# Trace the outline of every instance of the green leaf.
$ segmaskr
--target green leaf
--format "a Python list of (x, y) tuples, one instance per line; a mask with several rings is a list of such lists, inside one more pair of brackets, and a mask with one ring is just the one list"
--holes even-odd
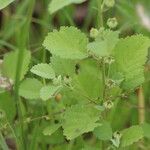
[(150, 124), (146, 123), (143, 123), (141, 126), (143, 130), (144, 134), (144, 137), (150, 138)]
[(49, 10), (50, 14), (51, 14), (59, 10), (68, 5), (73, 4), (79, 4), (85, 1), (86, 0), (52, 0), (49, 5)]
[(81, 135), (81, 134), (89, 132), (95, 130), (93, 129), (101, 124), (97, 123), (96, 123), (99, 119), (100, 114), (99, 111), (92, 107), (87, 105), (74, 105), (67, 109), (64, 115), (64, 122), (63, 124), (64, 134), (67, 138), (67, 139), (71, 140)]
[(62, 87), (63, 86), (60, 86), (49, 85), (42, 87), (42, 89), (40, 91), (40, 96), (43, 101), (45, 101), (55, 96), (55, 93), (56, 95), (58, 91), (59, 92)]
[(119, 71), (120, 72), (124, 73), (125, 79), (125, 80), (123, 83), (123, 87), (126, 89), (133, 89), (140, 85), (144, 82), (144, 72), (143, 74), (144, 69), (144, 65), (146, 61), (146, 57), (148, 53), (148, 48), (150, 45), (150, 39), (141, 35), (133, 35), (135, 36), (128, 37), (124, 39), (120, 39), (120, 40), (117, 44), (114, 50), (114, 54), (116, 65)]
[(59, 57), (54, 56), (50, 58), (52, 66), (53, 67), (56, 74), (59, 75), (68, 76), (66, 75), (70, 76), (73, 76), (75, 73), (75, 65), (76, 65), (75, 61), (68, 59), (63, 59)]
[(52, 67), (48, 64), (40, 63), (42, 64), (38, 64), (32, 67), (30, 71), (35, 74), (39, 76), (47, 79), (51, 79), (55, 78), (55, 73)]
[(142, 128), (138, 125), (134, 125), (136, 126), (133, 126), (122, 131), (121, 134), (122, 134), (121, 141), (121, 147), (130, 146), (128, 145), (134, 144), (132, 143), (139, 141), (142, 137), (143, 139), (143, 132)]
[(92, 52), (90, 53), (93, 54), (98, 57), (108, 56), (109, 54), (109, 52), (107, 50), (107, 43), (104, 41), (100, 41), (96, 42), (97, 41), (89, 43), (87, 47), (88, 51)]
[(74, 90), (76, 90), (78, 94), (85, 95), (83, 96), (92, 100), (97, 100), (102, 97), (103, 89), (102, 77), (102, 73), (99, 66), (97, 62), (92, 59), (87, 59), (79, 63), (79, 73), (77, 75), (76, 74), (72, 80), (72, 85), (73, 83)]
[[(10, 52), (6, 54), (5, 54), (2, 66), (2, 74), (7, 77), (13, 80), (14, 82), (16, 75), (17, 64), (18, 62), (17, 63), (18, 57), (18, 53), (19, 51), (17, 50), (15, 51)], [(25, 51), (24, 54), (22, 66), (21, 71), (20, 80), (22, 80), (27, 72), (28, 70), (28, 66), (30, 62), (31, 56), (31, 55), (30, 51)]]
[(98, 127), (94, 129), (94, 133), (97, 138), (101, 140), (110, 140), (112, 137), (112, 133), (113, 135), (112, 130), (112, 129), (109, 122), (105, 121), (103, 121), (101, 126)]
[(84, 35), (81, 31), (74, 27), (61, 27), (59, 31), (55, 30), (52, 32), (50, 32), (44, 41), (43, 46), (47, 49), (54, 55), (59, 56), (62, 58), (69, 59), (82, 59), (87, 57), (87, 52), (86, 48), (88, 41), (88, 40), (85, 34)]
[(110, 55), (112, 52), (112, 51), (119, 40), (119, 32), (117, 31), (116, 31), (107, 30), (103, 31), (103, 33), (99, 33), (99, 34), (95, 40), (94, 42), (89, 43), (87, 47), (88, 51), (92, 52), (90, 53), (93, 54), (98, 57), (102, 57)]
[(24, 80), (21, 84), (19, 90), (19, 95), (27, 99), (39, 99), (40, 97), (40, 91), (42, 87), (42, 83), (36, 79), (32, 78), (28, 78)]
[(107, 44), (107, 49), (110, 54), (111, 52), (115, 47), (119, 40), (119, 31), (105, 30), (104, 30), (102, 34), (102, 36), (100, 32), (99, 34), (96, 38), (95, 40), (96, 42), (101, 41), (105, 41)]
[(15, 0), (0, 0), (0, 10), (4, 8), (8, 5), (14, 1)]
[(51, 123), (49, 126), (44, 129), (43, 134), (46, 135), (50, 136), (51, 135), (58, 129), (61, 127), (61, 124), (57, 123), (59, 124)]
[(16, 109), (15, 102), (12, 96), (13, 95), (11, 95), (7, 92), (3, 92), (5, 93), (0, 93), (0, 109), (4, 110), (5, 114), (6, 112), (6, 117), (7, 117), (9, 121), (13, 121), (14, 118), (16, 114)]

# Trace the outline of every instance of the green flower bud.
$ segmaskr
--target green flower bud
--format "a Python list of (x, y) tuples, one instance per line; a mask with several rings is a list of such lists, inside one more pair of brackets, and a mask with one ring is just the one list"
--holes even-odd
[(129, 97), (127, 93), (122, 93), (121, 96), (122, 99), (128, 99), (128, 97)]
[(115, 4), (115, 0), (105, 0), (104, 3), (107, 7), (113, 7)]
[(44, 116), (45, 120), (50, 120), (50, 117), (46, 116), (45, 117)]
[(65, 76), (64, 79), (64, 84), (70, 86), (72, 79), (69, 77)]
[(114, 86), (118, 86), (117, 85), (116, 81), (115, 81), (111, 79), (107, 79), (105, 83), (106, 86), (110, 89), (116, 87)]
[(120, 144), (120, 140), (122, 136), (120, 132), (118, 132), (118, 131), (114, 133), (112, 139), (111, 140), (114, 146), (118, 148)]
[(30, 123), (31, 119), (29, 116), (28, 118), (26, 118), (25, 122), (28, 123)]
[(92, 38), (96, 38), (98, 36), (99, 32), (97, 29), (93, 28), (91, 28), (90, 33), (90, 37)]
[(104, 63), (107, 64), (111, 64), (116, 60), (111, 56), (106, 56), (108, 57), (104, 57)]
[(108, 100), (109, 101), (104, 102), (104, 107), (107, 109), (111, 109), (113, 106), (114, 105), (112, 101)]
[(59, 76), (53, 79), (53, 84), (56, 85), (61, 85), (62, 83), (62, 76), (60, 74)]
[(115, 18), (110, 18), (107, 20), (107, 24), (109, 28), (113, 29), (117, 27), (118, 23), (116, 18), (114, 17)]
[(114, 132), (113, 137), (119, 139), (120, 139), (122, 135), (121, 134), (119, 131), (115, 131), (117, 132)]

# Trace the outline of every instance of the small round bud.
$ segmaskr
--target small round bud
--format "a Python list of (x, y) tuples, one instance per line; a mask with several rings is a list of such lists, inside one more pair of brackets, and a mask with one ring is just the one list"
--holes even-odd
[(55, 100), (58, 102), (60, 102), (62, 98), (62, 95), (59, 93), (55, 96)]
[(116, 60), (111, 56), (106, 56), (108, 57), (104, 57), (104, 63), (107, 64), (111, 64)]
[(107, 79), (105, 83), (105, 84), (109, 89), (113, 88), (117, 85), (115, 81), (111, 79)]
[(53, 79), (53, 84), (56, 85), (61, 85), (62, 83), (62, 76), (60, 74), (59, 76)]
[(28, 118), (26, 118), (25, 122), (28, 123), (32, 120), (31, 119), (29, 116)]
[(121, 96), (122, 99), (128, 99), (128, 97), (129, 97), (127, 93), (122, 93)]
[(65, 76), (64, 79), (64, 84), (69, 85), (70, 85), (72, 80), (69, 76)]
[(90, 33), (90, 37), (92, 38), (96, 38), (98, 36), (99, 32), (97, 29), (93, 28), (91, 28)]
[(112, 101), (108, 100), (109, 101), (104, 102), (104, 107), (107, 109), (111, 109), (113, 106), (114, 105)]
[(115, 18), (110, 18), (107, 20), (107, 24), (109, 28), (113, 29), (117, 27), (118, 23), (116, 18), (114, 17)]
[(120, 144), (120, 140), (122, 136), (122, 134), (121, 133), (117, 131), (118, 132), (113, 133), (113, 136), (111, 140), (114, 146), (118, 148)]
[(121, 134), (119, 131), (115, 131), (117, 132), (114, 132), (113, 137), (117, 139), (120, 139), (122, 135)]
[(50, 117), (46, 116), (44, 116), (45, 120), (50, 120)]
[(104, 3), (108, 8), (109, 6), (109, 8), (114, 6), (115, 4), (115, 0), (105, 0)]

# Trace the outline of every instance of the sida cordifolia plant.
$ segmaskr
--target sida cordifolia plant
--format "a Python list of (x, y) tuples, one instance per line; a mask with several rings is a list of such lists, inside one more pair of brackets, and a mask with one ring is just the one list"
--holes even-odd
[[(97, 1), (98, 9), (97, 28), (92, 28), (87, 35), (77, 28), (73, 26), (63, 26), (58, 30), (55, 29), (46, 36), (43, 43), (43, 47), (47, 50), (49, 58), (47, 63), (41, 62), (29, 68), (31, 57), (30, 51), (24, 50), (18, 66), (18, 56), (21, 56), (19, 50), (16, 50), (6, 54), (1, 63), (1, 70), (0, 85), (1, 89), (13, 92), (18, 91), (18, 96), (14, 96), (18, 101), (19, 110), (10, 99), (9, 93), (4, 93), (3, 98), (7, 99), (5, 104), (0, 106), (1, 132), (0, 137), (1, 144), (3, 149), (8, 149), (7, 145), (3, 136), (2, 131), (5, 130), (12, 133), (15, 138), (15, 142), (18, 148), (31, 150), (40, 148), (45, 150), (49, 144), (51, 149), (80, 149), (84, 150), (113, 149), (128, 149), (131, 145), (134, 149), (134, 143), (145, 137), (150, 137), (147, 133), (150, 129), (150, 125), (144, 122), (144, 110), (139, 112), (139, 124), (132, 124), (125, 128), (121, 126), (119, 120), (122, 120), (121, 112), (127, 110), (120, 110), (119, 105), (134, 99), (141, 102), (142, 92), (142, 85), (145, 81), (144, 66), (147, 60), (148, 50), (150, 43), (149, 38), (140, 34), (125, 37), (121, 37), (120, 32), (116, 30), (118, 23), (115, 17), (109, 18), (106, 23), (108, 28), (103, 26), (103, 12), (114, 6), (115, 2), (114, 0)], [(82, 3), (84, 0), (67, 1), (62, 4), (52, 0), (49, 6), (50, 13), (53, 13), (66, 6), (72, 3)], [(16, 72), (17, 68), (21, 63), (20, 71)], [(11, 106), (11, 114), (10, 112), (7, 103)], [(15, 115), (17, 119), (14, 120)], [(23, 144), (26, 148), (23, 148)]]

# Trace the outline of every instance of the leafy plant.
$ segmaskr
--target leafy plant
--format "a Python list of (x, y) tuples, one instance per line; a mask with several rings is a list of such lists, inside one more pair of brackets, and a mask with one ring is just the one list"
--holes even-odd
[[(150, 41), (149, 37), (141, 34), (137, 34), (126, 36), (117, 28), (118, 23), (116, 18), (110, 18), (105, 22), (104, 13), (112, 9), (115, 4), (115, 0), (96, 1), (94, 4), (98, 5), (97, 11), (97, 28), (92, 28), (89, 32), (84, 32), (74, 26), (62, 26), (58, 29), (51, 30), (45, 37), (46, 30), (42, 30), (44, 39), (40, 46), (43, 44), (42, 51), (38, 52), (36, 57), (33, 56), (36, 51), (32, 51), (26, 50), (32, 47), (28, 41), (29, 25), (33, 21), (40, 21), (32, 17), (35, 0), (23, 2), (23, 10), (28, 12), (22, 25), (20, 25), (20, 29), (16, 31), (17, 48), (13, 51), (5, 53), (0, 65), (0, 144), (3, 149), (9, 149), (9, 143), (6, 138), (9, 137), (17, 149), (27, 149), (31, 150), (38, 149), (52, 149), (56, 150), (63, 149), (81, 150), (114, 149), (138, 149), (141, 144), (143, 147), (143, 141), (150, 138), (149, 134), (150, 124), (144, 121), (145, 113), (143, 98), (143, 88), (149, 81), (145, 80), (146, 75), (145, 71)], [(84, 2), (84, 0), (52, 0), (48, 6), (50, 14), (54, 13), (71, 4), (78, 4)], [(127, 106), (131, 103), (134, 109), (138, 107), (138, 113)], [(26, 30), (24, 35), (19, 31)], [(13, 46), (6, 43), (6, 46), (13, 47)], [(31, 5), (29, 9), (27, 4)], [(135, 145), (136, 141), (140, 143)]]

